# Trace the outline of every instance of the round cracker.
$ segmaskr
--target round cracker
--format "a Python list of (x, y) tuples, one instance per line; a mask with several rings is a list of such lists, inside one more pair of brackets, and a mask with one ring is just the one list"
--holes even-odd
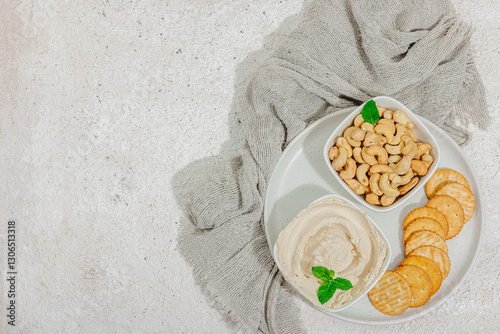
[(468, 222), (473, 215), (475, 208), (475, 201), (474, 196), (470, 189), (464, 185), (459, 183), (453, 182), (454, 183), (449, 183), (440, 188), (436, 193), (436, 195), (446, 195), (452, 197), (457, 200), (460, 204), (463, 210), (464, 216), (464, 224)]
[(448, 232), (449, 228), (448, 223), (445, 216), (439, 211), (433, 208), (427, 207), (421, 207), (416, 209), (415, 209), (408, 214), (405, 218), (403, 224), (404, 229), (414, 220), (421, 217), (426, 218), (430, 218), (435, 220), (442, 226), (445, 231), (445, 236)]
[(429, 276), (425, 271), (418, 267), (413, 265), (401, 265), (394, 271), (401, 275), (407, 282), (409, 284), (411, 295), (410, 307), (415, 308), (423, 305), (429, 300), (432, 295), (432, 289), (433, 289), (431, 280)]
[(463, 175), (456, 171), (451, 169), (442, 169), (436, 171), (429, 180), (426, 184), (425, 189), (427, 197), (430, 199), (434, 196), (439, 189), (448, 183), (454, 182), (462, 184), (469, 188), (471, 188), (467, 180)]
[(413, 265), (425, 271), (431, 280), (432, 286), (432, 295), (436, 293), (439, 289), (441, 285), (442, 281), (442, 274), (437, 264), (429, 258), (417, 255), (413, 255), (406, 258), (401, 262), (401, 265)]
[(403, 313), (410, 306), (411, 294), (409, 285), (405, 279), (399, 274), (393, 271), (386, 271), (382, 277), (368, 293), (369, 299), (376, 309), (385, 314), (390, 315), (397, 315)]
[(464, 222), (464, 216), (462, 208), (460, 204), (457, 200), (452, 197), (445, 195), (436, 195), (430, 199), (426, 205), (427, 207), (431, 207), (441, 212), (445, 217), (449, 227), (448, 231), (446, 235), (446, 240), (451, 239), (459, 233), (463, 226)]
[(417, 255), (426, 257), (435, 262), (438, 266), (443, 276), (442, 279), (444, 280), (448, 275), (451, 269), (451, 265), (449, 257), (447, 253), (436, 247), (432, 246), (423, 246), (414, 250), (410, 253), (408, 257), (411, 256)]
[(442, 226), (435, 220), (431, 218), (425, 218), (421, 217), (414, 220), (409, 223), (404, 231), (403, 241), (406, 242), (413, 232), (424, 230), (430, 231), (435, 233), (444, 239), (445, 239), (446, 234)]
[(410, 252), (419, 247), (428, 245), (436, 247), (442, 250), (448, 254), (448, 249), (445, 240), (435, 233), (430, 231), (416, 231), (410, 236), (405, 245), (405, 254), (407, 257)]

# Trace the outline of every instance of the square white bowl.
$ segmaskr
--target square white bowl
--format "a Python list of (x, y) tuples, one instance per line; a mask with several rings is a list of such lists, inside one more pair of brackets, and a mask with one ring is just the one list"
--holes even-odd
[[(355, 303), (369, 292), (373, 287), (380, 279), (387, 269), (390, 261), (392, 257), (392, 253), (390, 243), (388, 239), (384, 233), (371, 217), (364, 211), (351, 201), (343, 196), (331, 194), (330, 195), (326, 195), (319, 198), (314, 201), (307, 206), (308, 207), (315, 203), (328, 198), (335, 198), (340, 199), (346, 202), (354, 208), (366, 214), (368, 220), (375, 229), (379, 232), (382, 237), (383, 241), (387, 247), (387, 252), (386, 257), (381, 267), (380, 273), (373, 281), (373, 282), (366, 287), (364, 292), (341, 307), (337, 309), (331, 310), (326, 310), (319, 307), (315, 305), (306, 298), (304, 296), (304, 299), (317, 309), (325, 313), (335, 313), (344, 310)], [(278, 258), (277, 251), (277, 245), (275, 242), (273, 250), (273, 256), (276, 263), (281, 273), (282, 268)], [(295, 291), (300, 294), (299, 290), (296, 290), (292, 283), (288, 283), (293, 287)]]
[(398, 101), (392, 98), (383, 96), (373, 98), (376, 105), (384, 108), (403, 111), (414, 124), (413, 132), (418, 141), (428, 143), (432, 146), (430, 153), (434, 160), (425, 176), (421, 177), (417, 185), (405, 195), (398, 197), (394, 203), (386, 207), (370, 204), (360, 195), (356, 194), (340, 177), (338, 172), (331, 167), (331, 162), (328, 156), (329, 149), (334, 143), (334, 139), (341, 137), (345, 129), (352, 124), (354, 119), (362, 110), (364, 103), (347, 116), (332, 133), (325, 144), (324, 151), (324, 159), (335, 178), (340, 184), (349, 193), (360, 203), (371, 210), (378, 212), (387, 212), (399, 206), (419, 191), (422, 187), (430, 178), (437, 168), (440, 158), (440, 150), (437, 142), (431, 133), (427, 128), (411, 110)]

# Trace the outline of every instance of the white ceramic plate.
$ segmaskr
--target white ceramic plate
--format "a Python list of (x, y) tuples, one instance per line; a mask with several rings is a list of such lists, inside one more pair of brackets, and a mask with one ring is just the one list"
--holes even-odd
[[(353, 195), (340, 186), (323, 161), (323, 152), (324, 144), (333, 131), (354, 108), (350, 108), (327, 116), (313, 123), (293, 140), (284, 151), (269, 181), (264, 208), (264, 226), (267, 239), (271, 252), (274, 257), (274, 245), (279, 234), (293, 218), (296, 214), (316, 199), (324, 195), (335, 194), (354, 200)], [(356, 323), (379, 325), (399, 323), (411, 320), (423, 315), (443, 303), (463, 282), (472, 268), (477, 257), (484, 230), (482, 197), (477, 178), (469, 162), (457, 144), (442, 130), (427, 120), (419, 118), (433, 134), (441, 149), (441, 159), (437, 169), (451, 168), (460, 172), (468, 179), (476, 201), (476, 211), (457, 237), (447, 241), (451, 263), (451, 272), (443, 282), (439, 291), (422, 307), (410, 309), (398, 316), (390, 316), (382, 314), (373, 307), (366, 295), (347, 309), (330, 314), (337, 318)], [(402, 205), (387, 213), (376, 212), (367, 208), (362, 208), (378, 225), (387, 237), (390, 243), (392, 254), (388, 270), (394, 270), (404, 258), (402, 221), (410, 211), (428, 203), (423, 187)]]

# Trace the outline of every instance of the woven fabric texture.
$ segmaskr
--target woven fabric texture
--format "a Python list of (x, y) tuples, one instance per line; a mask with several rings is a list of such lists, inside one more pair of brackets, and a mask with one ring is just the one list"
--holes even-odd
[(374, 96), (385, 95), (399, 100), (413, 111), (443, 128), (459, 143), (467, 142), (467, 132), (456, 124), (470, 121), (484, 128), (488, 121), (482, 84), (469, 51), (470, 28), (456, 18), (448, 0), (338, 0), (334, 1), (316, 0), (305, 7), (296, 29), (285, 38), (274, 53), (254, 74), (238, 107), (245, 131), (245, 143), (238, 158), (223, 162), (206, 174), (190, 193), (179, 241), (180, 250), (193, 269), (202, 287), (214, 301), (214, 305), (244, 332), (285, 333), (300, 333), (304, 331), (298, 311), (290, 293), (283, 287), (283, 279), (272, 259), (262, 226), (263, 206), (268, 179), (285, 146), (311, 122), (329, 113), (360, 104)]

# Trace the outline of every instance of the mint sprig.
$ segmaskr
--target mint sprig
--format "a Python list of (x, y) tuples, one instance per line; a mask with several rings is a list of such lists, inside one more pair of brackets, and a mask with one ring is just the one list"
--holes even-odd
[(345, 290), (343, 291), (353, 288), (353, 287), (350, 281), (346, 279), (338, 277), (333, 279), (335, 272), (324, 267), (320, 266), (312, 267), (312, 272), (315, 276), (323, 281), (319, 288), (317, 293), (318, 299), (322, 305), (332, 298), (333, 294), (335, 293), (336, 289)]
[(361, 114), (363, 118), (364, 121), (369, 123), (374, 124), (380, 120), (380, 116), (374, 100), (370, 100), (365, 103), (365, 104), (362, 109)]

